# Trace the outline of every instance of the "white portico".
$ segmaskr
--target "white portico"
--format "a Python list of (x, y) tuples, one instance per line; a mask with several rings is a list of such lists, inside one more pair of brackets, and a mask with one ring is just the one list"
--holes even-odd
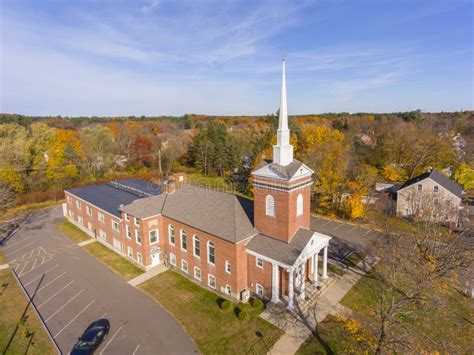
[[(285, 302), (289, 311), (293, 310), (296, 298), (305, 298), (305, 284), (310, 281), (313, 285), (318, 286), (320, 282), (320, 273), (322, 279), (327, 279), (328, 248), (331, 237), (310, 230), (300, 229), (289, 244), (263, 235), (256, 236), (247, 246), (248, 253), (253, 255), (266, 261), (272, 265), (271, 290), (271, 301), (275, 303)], [(319, 262), (322, 258), (322, 270), (319, 270)]]

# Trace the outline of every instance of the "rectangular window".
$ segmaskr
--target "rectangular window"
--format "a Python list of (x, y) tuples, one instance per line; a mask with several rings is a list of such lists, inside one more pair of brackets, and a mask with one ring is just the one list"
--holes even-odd
[(143, 264), (143, 258), (141, 254), (139, 253), (137, 253), (137, 261), (141, 264)]
[(98, 220), (102, 223), (106, 222), (105, 221), (105, 216), (101, 213), (99, 211), (98, 216)]
[(175, 244), (175, 235), (174, 228), (170, 228), (169, 231), (169, 243), (174, 246)]
[(208, 244), (208, 262), (213, 265), (215, 265), (215, 247), (213, 242), (209, 241)]
[(226, 272), (230, 274), (231, 272), (231, 265), (229, 261), (227, 260), (225, 263), (225, 268)]
[(262, 259), (258, 257), (256, 259), (256, 266), (260, 268), (263, 268), (263, 259)]
[(438, 193), (439, 191), (439, 186), (434, 186), (433, 189), (434, 193)]
[(149, 236), (150, 244), (154, 244), (158, 242), (159, 240), (159, 236), (158, 231), (156, 228), (155, 230), (151, 230), (149, 233)]
[(232, 291), (232, 289), (230, 285), (226, 284), (225, 291), (226, 289), (226, 294), (231, 295)]
[(200, 268), (196, 267), (194, 267), (194, 278), (200, 281), (201, 281), (201, 272)]
[(106, 234), (103, 230), (99, 230), (99, 235), (100, 239), (104, 240), (105, 242), (107, 237)]
[(120, 230), (119, 223), (117, 221), (113, 220), (112, 221), (112, 227), (115, 231), (119, 231)]
[(194, 249), (194, 256), (199, 257), (200, 257), (200, 241), (199, 237), (195, 236), (193, 237)]
[(125, 213), (124, 216), (126, 221), (130, 221), (130, 217), (128, 213)]
[(92, 208), (90, 206), (86, 206), (86, 209), (87, 215), (92, 216)]
[(212, 289), (216, 289), (216, 279), (213, 275), (209, 274), (208, 275), (208, 283), (209, 287), (214, 288)]
[(264, 290), (263, 286), (257, 283), (256, 284), (256, 292), (259, 296), (263, 297), (264, 295)]
[(74, 218), (74, 212), (72, 210), (68, 210), (69, 216), (72, 218)]
[(129, 257), (133, 259), (133, 249), (130, 247), (127, 248), (127, 253)]
[(83, 218), (80, 216), (78, 216), (78, 223), (81, 225), (83, 225)]
[(418, 191), (422, 191), (422, 186), (423, 188), (422, 184), (418, 184), (417, 187)]
[(170, 263), (171, 265), (176, 266), (176, 256), (172, 253), (169, 254)]
[(181, 266), (182, 270), (186, 273), (188, 273), (188, 265), (187, 261), (183, 260), (182, 259)]
[(77, 200), (76, 201), (76, 205), (77, 209), (81, 210), (81, 201)]
[(136, 230), (135, 231), (136, 242), (139, 244), (141, 244), (141, 235), (140, 231)]
[(91, 232), (93, 228), (93, 227), (91, 222), (88, 222), (88, 228)]
[(131, 238), (131, 233), (130, 226), (128, 225), (125, 226), (126, 230), (126, 234), (127, 238), (131, 239), (132, 237)]
[(181, 243), (181, 250), (186, 251), (187, 251), (187, 233), (183, 230), (182, 229), (180, 233)]
[(134, 220), (135, 225), (138, 226), (140, 225), (140, 223), (139, 219), (135, 217)]

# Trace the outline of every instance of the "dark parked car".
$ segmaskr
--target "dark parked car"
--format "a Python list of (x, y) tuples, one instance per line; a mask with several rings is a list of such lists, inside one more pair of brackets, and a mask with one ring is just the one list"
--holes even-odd
[(74, 346), (70, 354), (73, 355), (78, 355), (93, 354), (94, 352), (100, 345), (108, 333), (109, 333), (110, 325), (109, 321), (106, 319), (100, 319), (90, 324), (87, 328)]

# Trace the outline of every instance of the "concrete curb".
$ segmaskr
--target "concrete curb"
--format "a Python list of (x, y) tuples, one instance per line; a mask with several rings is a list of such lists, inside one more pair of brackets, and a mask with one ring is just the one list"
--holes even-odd
[(0, 270), (7, 269), (10, 267), (9, 264), (4, 264), (0, 265)]
[(83, 246), (93, 243), (98, 241), (94, 239), (93, 239), (89, 240), (88, 240), (78, 243), (79, 246)]

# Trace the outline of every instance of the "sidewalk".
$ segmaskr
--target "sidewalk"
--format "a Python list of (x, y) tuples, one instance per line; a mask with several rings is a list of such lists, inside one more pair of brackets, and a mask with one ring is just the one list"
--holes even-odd
[(167, 270), (167, 268), (162, 264), (157, 266), (156, 266), (142, 274), (128, 281), (128, 284), (135, 287), (142, 283)]
[[(311, 334), (316, 324), (313, 314), (299, 315), (291, 315), (286, 311), (282, 305), (272, 305), (259, 316), (285, 331), (285, 334), (277, 341), (269, 352), (272, 355), (283, 355), (294, 354), (304, 342)], [(372, 265), (377, 262), (377, 259), (368, 260), (367, 258), (358, 265), (365, 261), (367, 265), (365, 272), (348, 269), (346, 273), (340, 277), (319, 295), (316, 308), (316, 318), (317, 322), (323, 321), (329, 313), (334, 313), (345, 308), (338, 304), (340, 301), (365, 273), (369, 271)]]

